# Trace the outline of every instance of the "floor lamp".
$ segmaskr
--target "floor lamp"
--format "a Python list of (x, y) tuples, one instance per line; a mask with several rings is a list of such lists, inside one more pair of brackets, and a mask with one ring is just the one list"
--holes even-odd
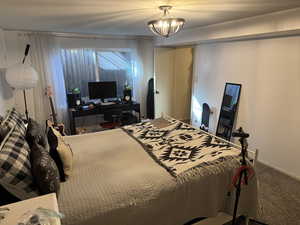
[(11, 66), (7, 68), (6, 73), (6, 80), (10, 86), (14, 89), (24, 90), (23, 91), (25, 107), (25, 113), (27, 121), (29, 120), (27, 105), (26, 97), (26, 93), (25, 90), (28, 89), (34, 88), (37, 84), (38, 80), (38, 75), (36, 71), (32, 66), (25, 64), (25, 61), (29, 51), (31, 45), (27, 45), (25, 50), (24, 59), (23, 57), (22, 63), (18, 63)]

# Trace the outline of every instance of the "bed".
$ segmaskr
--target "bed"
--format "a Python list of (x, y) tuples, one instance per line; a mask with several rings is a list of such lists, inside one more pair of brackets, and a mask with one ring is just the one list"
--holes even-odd
[[(205, 174), (199, 175), (195, 174), (188, 179), (181, 179), (175, 176), (151, 157), (142, 144), (122, 128), (101, 132), (65, 137), (66, 142), (71, 146), (74, 156), (74, 166), (73, 173), (67, 182), (61, 184), (61, 192), (58, 199), (60, 211), (66, 216), (62, 221), (63, 225), (112, 225), (116, 224), (131, 225), (139, 224), (148, 225), (168, 225), (183, 224), (197, 217), (209, 217), (216, 216), (218, 212), (232, 213), (234, 194), (228, 195), (235, 165), (212, 174)], [(257, 182), (255, 176), (249, 185), (243, 188), (239, 210), (240, 214), (256, 217), (258, 207), (257, 190)], [(237, 148), (232, 151), (239, 151)]]

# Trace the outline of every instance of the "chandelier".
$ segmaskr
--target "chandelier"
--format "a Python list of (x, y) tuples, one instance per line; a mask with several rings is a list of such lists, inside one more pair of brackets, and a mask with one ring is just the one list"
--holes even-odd
[(178, 32), (183, 28), (185, 21), (183, 18), (173, 18), (166, 16), (169, 14), (169, 10), (173, 7), (168, 5), (164, 5), (159, 7), (159, 9), (163, 11), (163, 15), (161, 19), (149, 21), (148, 24), (149, 29), (156, 35), (168, 38), (169, 36), (173, 35)]

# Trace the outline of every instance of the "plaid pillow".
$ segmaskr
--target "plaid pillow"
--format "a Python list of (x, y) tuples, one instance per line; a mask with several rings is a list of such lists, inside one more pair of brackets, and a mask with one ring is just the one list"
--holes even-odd
[(11, 108), (13, 109), (9, 110), (5, 118), (2, 122), (1, 125), (5, 125), (11, 128), (16, 126), (17, 124), (17, 129), (19, 129), (20, 133), (25, 136), (26, 132), (26, 125), (24, 121), (25, 119), (23, 115), (18, 112), (15, 108)]
[(25, 138), (16, 127), (12, 128), (3, 141), (0, 147), (0, 184), (8, 191), (15, 196), (22, 200), (38, 196), (38, 192), (33, 182), (33, 178), (31, 173), (30, 154), (30, 150)]

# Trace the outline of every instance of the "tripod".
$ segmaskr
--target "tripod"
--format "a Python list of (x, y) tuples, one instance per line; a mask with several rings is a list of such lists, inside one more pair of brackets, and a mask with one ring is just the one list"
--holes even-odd
[(246, 157), (248, 156), (247, 152), (248, 146), (247, 138), (249, 138), (249, 134), (244, 132), (241, 126), (237, 131), (232, 133), (233, 138), (234, 137), (238, 137), (241, 145), (241, 154), (242, 158), (241, 162), (241, 166), (235, 178), (238, 178), (238, 181), (236, 185), (235, 184), (236, 190), (235, 202), (234, 206), (233, 219), (230, 221), (222, 225), (255, 225), (262, 224), (260, 225), (265, 225), (267, 224), (263, 223), (250, 219), (250, 220), (246, 217), (245, 216), (241, 216), (237, 218), (237, 213), (239, 201), (240, 200), (241, 188), (242, 184), (248, 185), (248, 172), (249, 168), (247, 165)]

